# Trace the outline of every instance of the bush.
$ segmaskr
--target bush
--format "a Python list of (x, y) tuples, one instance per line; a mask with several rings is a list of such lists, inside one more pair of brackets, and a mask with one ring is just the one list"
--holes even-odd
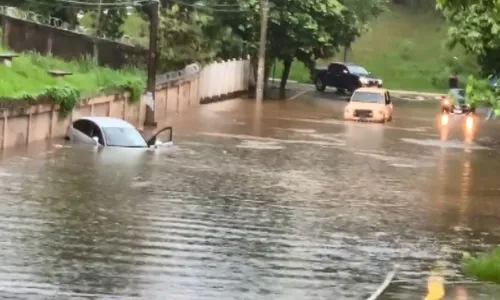
[(482, 254), (477, 257), (471, 257), (466, 253), (463, 258), (462, 265), (463, 272), (467, 275), (483, 281), (487, 281), (496, 283), (500, 283), (500, 248), (497, 248), (488, 253)]
[[(34, 52), (27, 52), (14, 59), (12, 67), (0, 65), (0, 70), (2, 77), (0, 84), (0, 99), (8, 99), (12, 100), (21, 99), (35, 100), (43, 96), (48, 97), (61, 107), (61, 113), (70, 112), (81, 97), (86, 97), (105, 92), (111, 89), (120, 89), (129, 91), (131, 95), (131, 100), (135, 101), (139, 99), (145, 87), (145, 75), (143, 71), (132, 68), (126, 68), (122, 70), (114, 70), (98, 66), (91, 58), (87, 57), (77, 61), (66, 61), (51, 57), (44, 56)], [(58, 80), (49, 74), (48, 70), (60, 70), (73, 73)]]

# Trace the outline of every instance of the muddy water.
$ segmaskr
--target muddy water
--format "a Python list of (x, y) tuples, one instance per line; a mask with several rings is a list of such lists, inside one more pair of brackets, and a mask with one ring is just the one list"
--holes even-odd
[[(439, 263), (444, 269), (445, 281), (463, 280), (458, 264), (461, 251), (484, 249), (500, 240), (498, 171), (500, 167), (499, 152), (495, 136), (499, 126), (479, 123), (476, 132), (466, 134), (459, 119), (452, 119), (447, 130), (440, 129), (434, 105), (397, 102), (394, 122), (388, 125), (345, 123), (339, 119), (344, 102), (305, 96), (289, 102), (268, 102), (258, 106), (248, 101), (230, 101), (204, 106), (176, 123), (176, 146), (158, 151), (101, 149), (56, 144), (43, 151), (20, 152), (5, 156), (0, 165), (0, 297), (14, 299), (274, 299), (366, 299), (397, 265), (398, 271), (395, 280), (381, 299), (423, 299), (429, 270)], [(500, 295), (497, 288), (484, 285), (447, 284), (448, 300), (458, 293), (468, 293), (470, 299), (492, 299), (485, 295)]]

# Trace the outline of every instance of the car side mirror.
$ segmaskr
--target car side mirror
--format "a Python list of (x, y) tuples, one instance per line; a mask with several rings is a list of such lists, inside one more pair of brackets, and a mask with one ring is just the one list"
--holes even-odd
[(344, 69), (343, 72), (345, 74), (349, 73), (349, 71)]
[(97, 136), (94, 136), (93, 138), (92, 136), (92, 140), (96, 143), (94, 144), (99, 145), (99, 138)]

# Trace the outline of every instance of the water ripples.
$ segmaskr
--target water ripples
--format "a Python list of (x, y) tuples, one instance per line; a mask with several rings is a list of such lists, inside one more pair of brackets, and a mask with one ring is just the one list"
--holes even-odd
[[(409, 130), (369, 131), (372, 139), (350, 139), (350, 131), (339, 131), (339, 121), (303, 120), (299, 124), (308, 123), (336, 126), (328, 133), (322, 127), (275, 130), (267, 136), (255, 137), (243, 134), (215, 133), (178, 137), (176, 149), (162, 153), (149, 153), (133, 155), (123, 165), (113, 151), (95, 152), (61, 146), (41, 160), (15, 159), (4, 161), (0, 174), (0, 233), (3, 237), (0, 243), (0, 297), (24, 298), (143, 299), (362, 299), (374, 291), (396, 264), (400, 266), (396, 279), (406, 281), (392, 287), (386, 299), (400, 299), (402, 295), (421, 298), (424, 294), (428, 269), (438, 260), (447, 261), (447, 278), (460, 278), (456, 261), (461, 249), (481, 245), (484, 239), (467, 238), (464, 233), (451, 230), (458, 223), (469, 224), (474, 215), (464, 207), (472, 196), (478, 201), (492, 201), (482, 194), (474, 196), (474, 166), (482, 161), (471, 153), (468, 167), (461, 174), (452, 166), (465, 158), (453, 152), (444, 157), (434, 149), (415, 150), (414, 146), (399, 141), (405, 134), (416, 136)], [(459, 202), (431, 184), (440, 180), (450, 183), (451, 192), (463, 196)], [(468, 187), (453, 187), (455, 180), (467, 181)]]

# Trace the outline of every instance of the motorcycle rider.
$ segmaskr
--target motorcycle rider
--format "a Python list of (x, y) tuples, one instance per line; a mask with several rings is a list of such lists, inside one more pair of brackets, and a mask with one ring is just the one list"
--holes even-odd
[(454, 89), (458, 88), (459, 83), (455, 72), (453, 72), (450, 76), (448, 80), (449, 88), (450, 89)]

